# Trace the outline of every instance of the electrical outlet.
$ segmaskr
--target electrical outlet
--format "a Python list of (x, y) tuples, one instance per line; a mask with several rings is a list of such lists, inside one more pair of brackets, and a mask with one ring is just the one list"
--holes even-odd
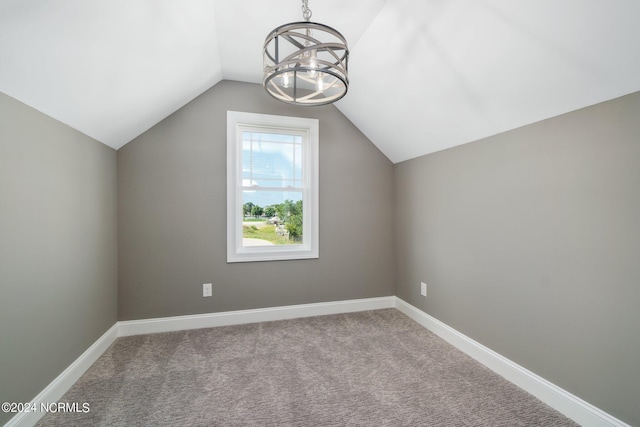
[(425, 297), (427, 296), (427, 284), (423, 282), (421, 282), (421, 295)]
[(204, 284), (203, 285), (203, 297), (211, 297), (212, 295), (212, 284), (210, 283), (206, 283)]

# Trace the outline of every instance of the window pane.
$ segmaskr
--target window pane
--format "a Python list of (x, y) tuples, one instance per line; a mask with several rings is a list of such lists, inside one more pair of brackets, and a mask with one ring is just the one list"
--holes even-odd
[(278, 188), (285, 187), (302, 188), (302, 137), (298, 135), (277, 134), (243, 131), (242, 173), (243, 181), (243, 186), (254, 186)]
[(256, 246), (294, 245), (303, 243), (303, 231), (302, 192), (298, 191), (244, 191), (243, 192), (243, 247)]

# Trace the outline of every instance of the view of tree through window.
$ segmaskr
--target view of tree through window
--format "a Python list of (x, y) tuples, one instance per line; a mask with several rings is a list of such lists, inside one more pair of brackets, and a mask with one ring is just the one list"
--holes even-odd
[(294, 133), (289, 134), (249, 131), (242, 131), (242, 206), (243, 246), (295, 245), (303, 242), (303, 162), (303, 137)]

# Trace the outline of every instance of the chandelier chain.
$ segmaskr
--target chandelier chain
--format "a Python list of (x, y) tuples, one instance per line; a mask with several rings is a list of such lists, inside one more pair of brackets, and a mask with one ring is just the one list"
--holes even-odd
[(303, 18), (308, 22), (309, 22), (312, 15), (312, 11), (309, 9), (308, 4), (308, 0), (302, 0), (302, 6)]

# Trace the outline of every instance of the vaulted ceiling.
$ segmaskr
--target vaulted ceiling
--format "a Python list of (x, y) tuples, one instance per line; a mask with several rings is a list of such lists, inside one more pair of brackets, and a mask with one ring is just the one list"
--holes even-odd
[[(309, 0), (313, 21), (333, 26), (346, 36), (351, 52), (349, 94), (335, 105), (394, 162), (452, 147), (640, 90), (640, 1), (631, 0)], [(261, 47), (268, 32), (283, 23), (302, 20), (300, 0), (0, 0), (0, 90), (52, 117), (112, 147), (119, 148), (223, 79), (262, 83)]]

